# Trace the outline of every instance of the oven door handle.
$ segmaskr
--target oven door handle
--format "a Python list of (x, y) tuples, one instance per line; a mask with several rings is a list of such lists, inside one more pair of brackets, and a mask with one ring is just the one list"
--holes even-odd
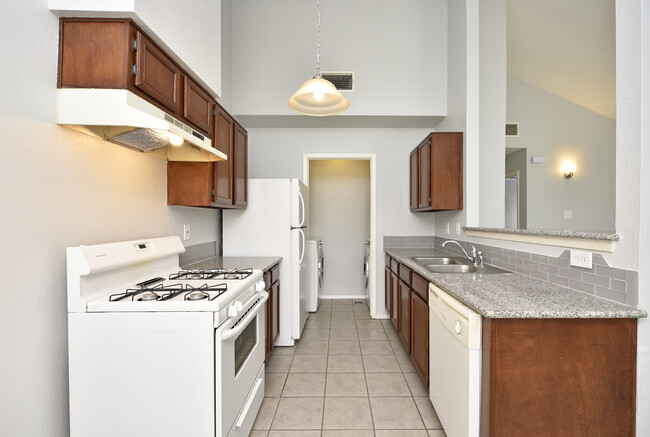
[(268, 299), (269, 295), (266, 291), (260, 291), (253, 296), (250, 300), (253, 300), (258, 298), (262, 299), (253, 307), (252, 306), (249, 314), (245, 318), (241, 319), (239, 324), (236, 326), (224, 331), (221, 335), (221, 340), (226, 341), (239, 335), (247, 326), (250, 322), (258, 313)]

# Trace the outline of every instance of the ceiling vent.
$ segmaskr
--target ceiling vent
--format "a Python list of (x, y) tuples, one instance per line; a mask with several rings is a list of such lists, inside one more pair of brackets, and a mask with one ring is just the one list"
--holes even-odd
[(335, 86), (338, 91), (343, 92), (354, 92), (354, 72), (322, 72), (322, 77), (331, 82)]
[(519, 123), (517, 122), (507, 122), (505, 126), (505, 136), (508, 137), (519, 137)]

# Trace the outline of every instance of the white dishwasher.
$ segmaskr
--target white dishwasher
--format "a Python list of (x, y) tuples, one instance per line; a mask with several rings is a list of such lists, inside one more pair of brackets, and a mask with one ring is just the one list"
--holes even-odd
[(481, 316), (477, 313), (435, 285), (429, 283), (429, 305), (430, 317), (429, 338), (430, 346), (429, 351), (430, 381), (429, 396), (448, 437), (478, 437), (480, 432), (481, 358)]

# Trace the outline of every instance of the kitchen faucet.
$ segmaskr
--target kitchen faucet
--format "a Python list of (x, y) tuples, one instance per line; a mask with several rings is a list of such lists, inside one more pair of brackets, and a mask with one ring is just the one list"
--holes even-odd
[(471, 247), (471, 251), (472, 255), (470, 256), (461, 245), (457, 241), (453, 240), (448, 240), (442, 243), (442, 247), (445, 247), (449, 243), (453, 243), (457, 245), (461, 250), (466, 257), (476, 266), (483, 266), (483, 257), (481, 251), (478, 251), (472, 243), (468, 243)]

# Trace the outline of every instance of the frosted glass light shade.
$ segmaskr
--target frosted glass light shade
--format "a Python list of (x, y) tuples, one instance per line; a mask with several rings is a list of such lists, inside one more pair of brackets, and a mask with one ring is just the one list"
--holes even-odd
[(343, 112), (349, 107), (350, 103), (336, 88), (332, 83), (320, 77), (316, 77), (303, 83), (301, 87), (289, 98), (288, 105), (291, 109), (299, 113), (312, 116), (325, 116), (337, 114)]

